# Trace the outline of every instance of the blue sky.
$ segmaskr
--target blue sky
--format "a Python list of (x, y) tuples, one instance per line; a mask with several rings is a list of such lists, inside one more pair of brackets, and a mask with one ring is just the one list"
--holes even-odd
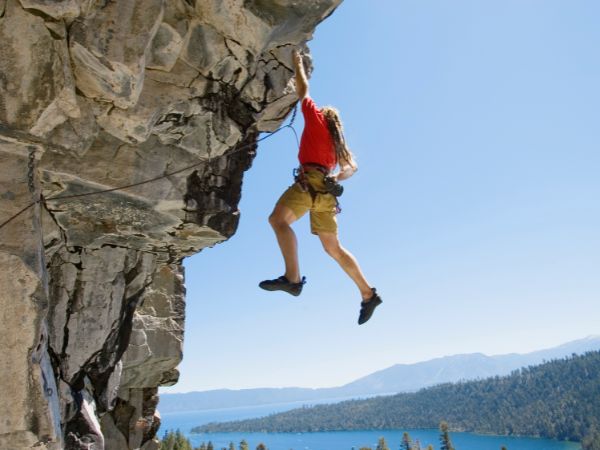
[(490, 354), (533, 351), (600, 332), (600, 233), (600, 58), (599, 2), (592, 0), (452, 0), (347, 0), (317, 30), (310, 44), (315, 67), (310, 84), (311, 95), (319, 105), (331, 104), (340, 108), (347, 138), (358, 159), (359, 172), (346, 182), (339, 219), (341, 242), (357, 257), (369, 281), (379, 289), (384, 301), (369, 323), (358, 327), (359, 292), (309, 232), (308, 217), (296, 223), (302, 271), (309, 281), (300, 297), (261, 291), (257, 282), (283, 274), (281, 257), (267, 219), (277, 198), (290, 183), (297, 152), (293, 135), (286, 130), (260, 144), (256, 160), (244, 179), (240, 227), (233, 239), (186, 260), (187, 308), (185, 344), (180, 383), (166, 392), (234, 388), (297, 386), (320, 387), (340, 385), (396, 363), (409, 363), (451, 354), (475, 352)]

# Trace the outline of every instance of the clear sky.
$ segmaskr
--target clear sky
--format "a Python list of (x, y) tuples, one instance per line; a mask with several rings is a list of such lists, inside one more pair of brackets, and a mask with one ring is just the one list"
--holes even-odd
[(186, 260), (187, 308), (185, 344), (180, 383), (164, 392), (290, 386), (313, 387), (337, 386), (397, 363), (411, 363), (451, 354), (475, 352), (490, 354), (533, 351), (600, 332), (600, 26), (600, 3), (596, 0), (347, 0), (317, 30), (310, 44), (315, 67), (310, 84), (311, 95), (319, 105), (332, 104), (340, 109), (349, 143), (358, 158), (359, 172), (346, 182), (339, 219), (341, 242), (357, 257), (369, 281), (378, 288), (384, 301), (368, 324), (357, 326), (360, 297), (354, 285), (320, 247), (318, 239), (310, 234), (307, 216), (297, 223), (302, 274), (309, 280), (300, 298), (259, 290), (257, 282), (283, 274), (281, 257), (267, 219), (277, 198), (291, 182), (297, 151), (292, 133), (284, 131), (260, 144), (256, 160), (244, 179), (240, 227), (233, 239)]

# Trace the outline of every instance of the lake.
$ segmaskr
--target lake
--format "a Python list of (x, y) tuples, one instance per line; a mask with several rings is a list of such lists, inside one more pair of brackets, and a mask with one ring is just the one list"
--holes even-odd
[[(264, 443), (269, 450), (356, 450), (365, 446), (375, 448), (380, 437), (384, 437), (392, 450), (399, 448), (404, 431), (408, 431), (413, 441), (419, 440), (423, 449), (430, 443), (439, 450), (438, 439), (439, 435), (437, 430), (377, 430), (304, 433), (217, 433), (191, 434), (190, 430), (196, 426), (215, 421), (225, 421), (258, 417), (303, 406), (306, 402), (289, 403), (249, 407), (245, 407), (162, 414), (162, 423), (159, 433), (160, 438), (166, 430), (180, 429), (190, 440), (195, 447), (204, 442), (212, 441), (215, 450), (228, 446), (233, 441), (238, 449), (240, 440), (245, 439), (249, 444), (250, 449), (254, 450), (259, 443)], [(499, 450), (503, 445), (509, 450), (581, 450), (581, 444), (531, 438), (479, 435), (471, 433), (451, 433), (451, 437), (456, 450)]]

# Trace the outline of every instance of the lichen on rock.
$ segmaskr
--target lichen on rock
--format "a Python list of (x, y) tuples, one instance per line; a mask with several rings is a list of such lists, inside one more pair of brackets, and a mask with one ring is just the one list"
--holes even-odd
[(252, 165), (259, 133), (277, 129), (295, 103), (291, 57), (293, 48), (308, 52), (306, 45), (318, 23), (330, 15), (342, 0), (204, 0), (132, 0), (115, 2), (84, 0), (0, 0), (0, 209), (0, 223), (15, 217), (0, 228), (0, 308), (3, 324), (0, 339), (7, 348), (0, 363), (4, 394), (0, 398), (0, 449), (156, 449), (156, 433), (160, 425), (157, 387), (177, 383), (186, 311), (182, 259), (230, 238), (237, 230), (243, 173)]

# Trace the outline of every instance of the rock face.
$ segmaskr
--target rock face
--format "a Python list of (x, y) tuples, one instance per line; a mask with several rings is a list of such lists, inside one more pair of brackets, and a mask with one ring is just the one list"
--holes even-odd
[(229, 238), (236, 231), (243, 173), (252, 165), (258, 133), (277, 129), (295, 103), (291, 50), (304, 50), (316, 25), (334, 11), (342, 0), (0, 0), (0, 227), (0, 354), (0, 449), (157, 449), (156, 433), (160, 424), (157, 389), (177, 382), (184, 327), (185, 292), (182, 259)]

